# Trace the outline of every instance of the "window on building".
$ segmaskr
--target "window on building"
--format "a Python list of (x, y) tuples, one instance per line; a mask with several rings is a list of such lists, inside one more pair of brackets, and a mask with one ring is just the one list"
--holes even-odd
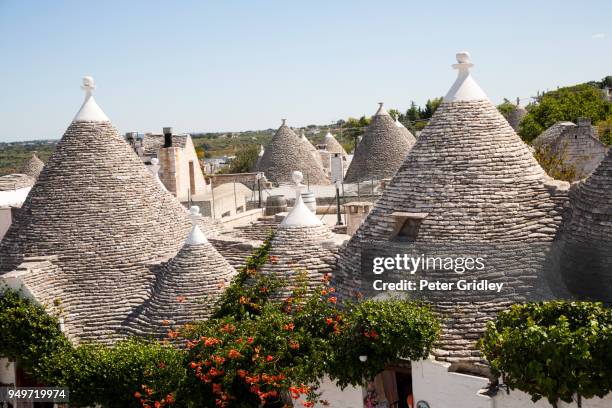
[(396, 240), (405, 241), (416, 241), (423, 220), (427, 217), (427, 213), (397, 212), (391, 214), (395, 221), (395, 226), (391, 238)]

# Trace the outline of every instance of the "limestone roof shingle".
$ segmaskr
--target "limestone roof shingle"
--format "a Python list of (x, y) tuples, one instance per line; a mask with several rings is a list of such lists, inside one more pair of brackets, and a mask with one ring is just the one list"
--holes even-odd
[(525, 107), (520, 104), (520, 101), (517, 97), (517, 103), (512, 111), (511, 110), (508, 116), (508, 121), (512, 128), (517, 132), (522, 121), (528, 113)]
[(24, 162), (20, 168), (18, 173), (25, 174), (35, 179), (37, 178), (44, 167), (44, 163), (39, 159), (35, 153), (33, 153), (30, 158), (24, 161)]
[(320, 155), (317, 148), (309, 141), (305, 134), (304, 129), (303, 131), (302, 129), (300, 138), (317, 163), (322, 164), (321, 156)]
[(202, 320), (210, 317), (213, 311), (214, 306), (235, 273), (234, 269), (207, 240), (191, 245), (188, 240), (175, 257), (160, 266), (151, 297), (147, 300), (131, 314), (127, 321), (128, 332), (144, 335), (152, 335), (157, 338), (163, 338), (170, 327), (177, 327), (193, 321)]
[(411, 141), (396, 125), (394, 120), (386, 111), (381, 103), (378, 111), (374, 116), (357, 147), (353, 158), (346, 173), (344, 181), (349, 184), (373, 179), (377, 180), (392, 177), (398, 169), (414, 143), (414, 137)]
[(550, 145), (556, 141), (560, 137), (566, 129), (571, 128), (576, 126), (573, 122), (565, 121), (560, 121), (551, 126), (535, 138), (532, 144), (537, 147), (540, 146)]
[(285, 183), (291, 181), (291, 171), (296, 170), (301, 171), (310, 184), (315, 184), (322, 185), (330, 183), (329, 179), (325, 174), (320, 162), (316, 161), (308, 147), (302, 141), (284, 122), (279, 128), (266, 148), (260, 162), (258, 170), (265, 173), (266, 178), (270, 181), (276, 183)]
[(16, 190), (33, 186), (36, 180), (37, 179), (25, 174), (18, 173), (14, 174), (11, 174), (0, 177), (0, 191), (9, 191)]
[(325, 224), (313, 226), (287, 227), (279, 226), (271, 242), (270, 261), (260, 268), (261, 274), (270, 274), (284, 280), (285, 284), (274, 296), (281, 298), (289, 296), (295, 288), (304, 284), (310, 290), (322, 284), (322, 279), (325, 274), (331, 274), (335, 268), (336, 261), (335, 257), (336, 251), (334, 246), (330, 242), (335, 236)]
[(324, 142), (326, 145), (326, 150), (332, 153), (338, 153), (342, 154), (343, 158), (347, 156), (347, 153), (344, 148), (331, 133), (332, 132), (328, 132), (325, 136)]
[(398, 118), (397, 117), (395, 122), (401, 133), (405, 136), (408, 141), (413, 145), (416, 140), (416, 139), (412, 133), (400, 122)]
[(561, 262), (562, 272), (568, 286), (577, 296), (601, 301), (612, 302), (612, 150), (609, 150), (606, 156), (593, 173), (585, 180), (574, 185), (571, 192), (571, 217), (565, 229), (563, 236), (563, 258)]
[[(165, 139), (164, 140), (164, 135), (156, 134), (145, 134), (143, 137), (142, 144), (145, 156), (157, 156), (159, 149), (163, 147)], [(186, 142), (189, 135), (185, 134), (178, 134), (176, 135), (172, 135), (172, 143), (174, 147), (186, 148), (185, 147)]]

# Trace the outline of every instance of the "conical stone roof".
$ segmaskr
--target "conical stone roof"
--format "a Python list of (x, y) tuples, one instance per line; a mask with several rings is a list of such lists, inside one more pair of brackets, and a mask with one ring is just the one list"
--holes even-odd
[[(412, 256), (480, 256), (486, 258), (484, 271), (460, 275), (451, 270), (418, 270), (415, 275), (401, 278), (453, 281), (459, 278), (471, 280), (476, 278), (505, 283), (501, 293), (481, 291), (431, 291), (407, 292), (409, 297), (419, 297), (431, 302), (435, 311), (441, 314), (443, 327), (440, 343), (434, 354), (437, 358), (449, 361), (480, 361), (480, 356), (475, 344), (489, 320), (512, 303), (541, 298), (551, 294), (544, 282), (546, 252), (558, 232), (567, 198), (568, 183), (556, 182), (549, 178), (522, 141), (469, 74), (469, 55), (460, 53), (455, 68), (460, 69), (457, 80), (370, 213), (345, 248), (341, 249), (334, 279), (344, 297), (372, 287), (367, 280), (368, 264), (361, 265), (362, 257), (377, 251), (380, 256), (408, 253)], [(387, 283), (395, 281), (386, 276)]]
[(348, 156), (344, 148), (331, 133), (329, 130), (325, 136), (324, 142), (326, 145), (326, 150), (332, 153), (339, 153), (343, 155), (343, 157), (344, 157)]
[(267, 179), (272, 182), (277, 183), (285, 183), (290, 182), (290, 175), (292, 170), (298, 170), (302, 172), (310, 184), (329, 184), (329, 180), (324, 171), (320, 163), (315, 160), (311, 152), (295, 133), (285, 123), (284, 119), (282, 124), (274, 135), (272, 140), (265, 150), (260, 163), (259, 170), (265, 173)]
[(518, 131), (520, 124), (528, 112), (520, 103), (520, 99), (517, 97), (517, 102), (515, 108), (509, 113), (508, 117), (508, 121), (512, 128), (516, 131)]
[(39, 159), (34, 152), (31, 157), (24, 162), (20, 168), (18, 173), (27, 175), (35, 179), (39, 176), (44, 167), (44, 163)]
[(261, 162), (261, 160), (265, 151), (265, 150), (262, 144), (260, 147), (257, 158), (251, 170), (252, 172), (256, 172), (260, 171), (259, 169)]
[[(152, 335), (158, 338), (164, 337), (170, 327), (177, 327), (193, 321), (202, 320), (210, 317), (218, 300), (236, 272), (226, 259), (221, 256), (205, 237), (198, 225), (194, 225), (183, 246), (176, 256), (159, 267), (152, 296), (148, 299), (129, 317), (127, 325), (129, 332), (141, 335)], [(191, 211), (194, 223), (199, 217), (199, 207), (192, 207)]]
[(410, 150), (414, 141), (410, 141), (396, 125), (394, 121), (380, 102), (379, 109), (373, 117), (371, 122), (357, 147), (353, 158), (345, 176), (345, 182), (352, 183), (374, 179), (378, 180), (392, 177), (399, 167)]
[(294, 289), (304, 284), (311, 290), (321, 284), (324, 275), (333, 271), (335, 267), (335, 252), (330, 242), (334, 236), (330, 229), (305, 205), (300, 194), (301, 188), (301, 175), (298, 171), (294, 176), (297, 181), (295, 204), (278, 228), (271, 242), (269, 262), (261, 268), (260, 272), (264, 274), (271, 274), (285, 281), (285, 286), (273, 295), (279, 298), (289, 297)]
[(410, 144), (414, 144), (416, 140), (413, 134), (399, 121), (399, 117), (395, 119), (395, 121), (396, 125), (400, 131), (409, 142)]
[(570, 290), (578, 297), (600, 301), (612, 302), (612, 150), (608, 150), (607, 155), (594, 172), (585, 180), (575, 185), (571, 192), (571, 217), (563, 235), (563, 257), (561, 262), (562, 274)]
[[(25, 257), (57, 256), (58, 277), (54, 278), (63, 291), (62, 306), (65, 311), (64, 320), (70, 336), (76, 339), (111, 341), (116, 338), (122, 322), (128, 314), (148, 296), (152, 284), (150, 264), (175, 256), (190, 228), (187, 212), (173, 196), (163, 189), (120, 135), (92, 97), (93, 79), (86, 77), (83, 86), (87, 95), (82, 107), (66, 131), (0, 245), (0, 271), (7, 272), (18, 266)], [(54, 299), (42, 299), (50, 303)]]
[(307, 138), (303, 129), (302, 129), (300, 138), (316, 162), (322, 165), (322, 162), (321, 157), (317, 149)]

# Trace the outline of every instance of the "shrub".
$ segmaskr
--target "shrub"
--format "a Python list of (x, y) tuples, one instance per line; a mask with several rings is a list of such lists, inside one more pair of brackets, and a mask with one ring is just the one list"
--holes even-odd
[[(336, 338), (332, 347), (335, 352), (330, 365), (330, 378), (337, 380), (341, 388), (350, 385), (363, 385), (385, 369), (387, 365), (401, 358), (414, 361), (427, 358), (435, 342), (438, 338), (440, 328), (439, 323), (427, 306), (400, 300), (368, 300), (361, 303), (353, 304), (346, 315), (345, 330)], [(367, 356), (365, 363), (360, 361), (359, 356)]]
[(612, 383), (612, 311), (598, 303), (553, 301), (544, 303), (533, 303), (513, 306), (508, 310), (500, 313), (496, 321), (489, 322), (484, 336), (480, 343), (480, 347), (484, 355), (490, 363), (494, 375), (502, 377), (505, 384), (511, 389), (519, 389), (531, 395), (535, 402), (544, 396), (555, 408), (559, 400), (570, 402), (574, 396), (589, 398), (596, 396), (602, 397), (611, 391)]

